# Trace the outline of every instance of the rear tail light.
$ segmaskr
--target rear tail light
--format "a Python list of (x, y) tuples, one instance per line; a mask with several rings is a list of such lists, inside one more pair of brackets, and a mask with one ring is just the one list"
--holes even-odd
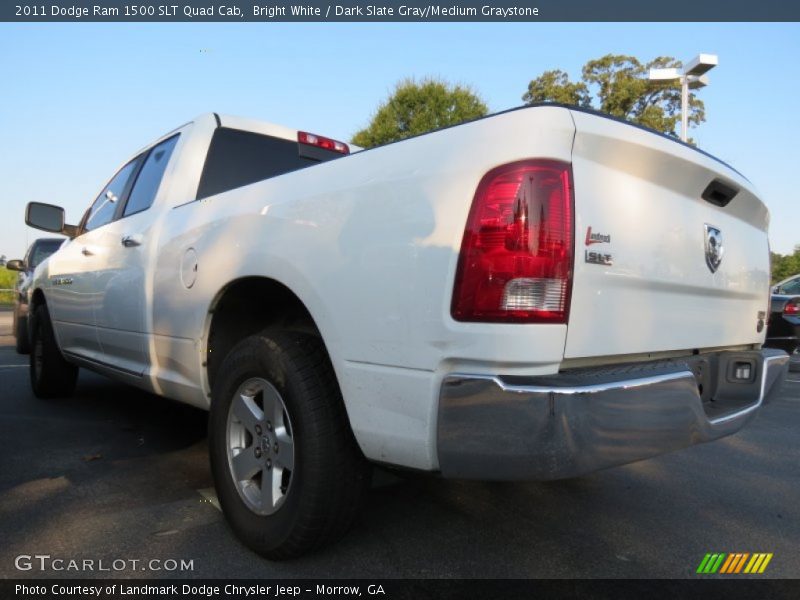
[(791, 316), (800, 315), (800, 300), (796, 298), (788, 301), (784, 308), (784, 314)]
[(349, 149), (348, 145), (342, 142), (318, 135), (300, 131), (298, 134), (298, 142), (304, 144), (310, 145), (337, 152), (344, 154), (349, 154)]
[(570, 165), (562, 162), (536, 159), (513, 163), (496, 168), (485, 175), (478, 186), (467, 222), (458, 263), (451, 311), (453, 318), (459, 321), (542, 323), (567, 323), (573, 261), (573, 203)]

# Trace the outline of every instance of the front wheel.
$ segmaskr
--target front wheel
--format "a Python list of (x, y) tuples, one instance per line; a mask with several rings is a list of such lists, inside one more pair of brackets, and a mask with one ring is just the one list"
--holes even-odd
[(214, 385), (209, 423), (209, 441), (211, 466), (221, 507), (234, 532), (249, 547), (267, 558), (280, 559), (295, 557), (333, 541), (345, 533), (356, 516), (362, 498), (369, 485), (370, 468), (353, 437), (333, 370), (321, 340), (305, 333), (268, 330), (244, 340), (232, 349), (221, 365)]
[(30, 342), (31, 348), (29, 364), (30, 378), (33, 394), (39, 398), (47, 398), (68, 397), (72, 395), (76, 385), (78, 374), (78, 367), (67, 362), (61, 353), (56, 341), (48, 310), (45, 305), (40, 305), (35, 309), (31, 331), (32, 335)]

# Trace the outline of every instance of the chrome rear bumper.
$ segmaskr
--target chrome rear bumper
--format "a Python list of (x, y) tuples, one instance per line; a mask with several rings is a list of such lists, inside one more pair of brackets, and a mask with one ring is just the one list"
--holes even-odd
[[(438, 457), (443, 477), (491, 480), (542, 480), (572, 477), (609, 467), (633, 462), (735, 433), (767, 402), (777, 394), (788, 369), (789, 356), (780, 350), (764, 349), (759, 351), (729, 352), (611, 368), (587, 369), (546, 377), (525, 378), (459, 374), (449, 375), (442, 384), (438, 420)], [(750, 364), (749, 378), (737, 380), (736, 369)]]

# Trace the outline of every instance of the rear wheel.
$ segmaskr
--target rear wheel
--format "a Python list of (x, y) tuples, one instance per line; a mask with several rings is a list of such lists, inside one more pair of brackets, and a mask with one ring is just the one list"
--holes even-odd
[(350, 429), (336, 379), (323, 345), (319, 338), (303, 333), (268, 330), (246, 339), (233, 348), (220, 367), (214, 387), (209, 424), (210, 459), (218, 497), (225, 516), (238, 537), (253, 550), (272, 560), (295, 557), (333, 541), (345, 533), (354, 519), (369, 483), (370, 468), (360, 451)]
[(68, 397), (72, 395), (76, 385), (78, 373), (78, 367), (67, 362), (61, 353), (57, 345), (48, 311), (46, 306), (40, 305), (35, 310), (31, 329), (30, 375), (31, 384), (34, 394), (40, 398)]

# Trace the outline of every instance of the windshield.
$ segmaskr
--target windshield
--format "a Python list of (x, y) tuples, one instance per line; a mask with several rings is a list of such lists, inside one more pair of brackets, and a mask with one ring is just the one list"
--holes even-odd
[(28, 269), (33, 269), (57, 250), (63, 242), (63, 240), (47, 240), (35, 243), (28, 264)]

